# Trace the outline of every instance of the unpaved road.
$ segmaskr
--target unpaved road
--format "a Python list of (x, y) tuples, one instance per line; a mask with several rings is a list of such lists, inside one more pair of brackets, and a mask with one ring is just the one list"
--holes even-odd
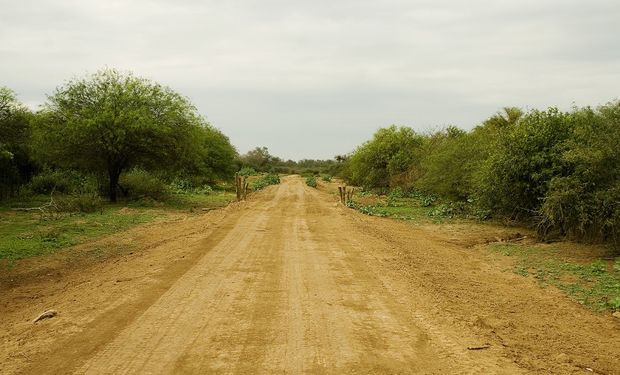
[[(97, 246), (132, 244), (136, 250), (88, 267), (59, 266), (30, 282), (16, 282), (3, 288), (0, 307), (3, 319), (0, 325), (0, 373), (63, 374), (184, 374), (415, 374), (620, 373), (620, 325), (615, 319), (589, 311), (552, 288), (542, 289), (531, 280), (505, 271), (483, 254), (437, 232), (385, 219), (366, 217), (341, 206), (329, 194), (307, 187), (299, 177), (288, 177), (279, 185), (255, 195), (251, 200), (207, 215), (157, 225), (102, 240)], [(31, 319), (46, 308), (57, 308), (59, 316), (34, 324)]]

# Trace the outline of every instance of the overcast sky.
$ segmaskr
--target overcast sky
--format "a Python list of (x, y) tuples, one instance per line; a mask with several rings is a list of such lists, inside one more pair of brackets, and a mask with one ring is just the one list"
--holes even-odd
[(554, 105), (566, 110), (574, 105), (596, 105), (620, 98), (620, 1), (616, 0), (472, 0), (468, 1), (364, 0), (246, 0), (240, 1), (180, 0), (174, 1), (0, 0), (0, 84), (15, 90), (22, 101), (35, 108), (65, 80), (86, 75), (106, 66), (127, 70), (167, 85), (190, 98), (207, 120), (227, 134), (242, 153), (256, 146), (267, 146), (272, 154), (287, 158), (329, 158), (349, 151), (372, 135), (377, 128), (393, 124), (412, 126), (419, 130), (455, 125), (469, 130), (502, 107), (544, 108)]

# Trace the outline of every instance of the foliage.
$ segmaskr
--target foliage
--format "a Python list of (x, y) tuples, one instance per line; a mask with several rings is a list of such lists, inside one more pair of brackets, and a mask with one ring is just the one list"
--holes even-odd
[(238, 173), (241, 176), (253, 176), (257, 175), (257, 172), (251, 167), (244, 167), (240, 169)]
[(557, 230), (561, 233), (577, 238), (610, 240), (617, 244), (620, 237), (620, 147), (620, 102), (606, 105), (594, 110), (587, 108), (576, 110), (570, 115), (573, 126), (571, 136), (562, 148), (560, 158), (564, 172), (551, 178), (548, 191), (544, 198), (541, 210), (542, 221), (539, 226), (545, 235), (551, 230)]
[(203, 143), (201, 127), (203, 123), (190, 102), (185, 98), (168, 88), (142, 78), (109, 69), (104, 69), (87, 78), (70, 81), (59, 88), (50, 96), (38, 123), (36, 135), (37, 149), (43, 151), (43, 156), (62, 166), (88, 170), (107, 175), (110, 200), (115, 201), (118, 181), (123, 171), (136, 167), (157, 170), (176, 167), (175, 161), (188, 159), (189, 150), (196, 149), (195, 144)]
[(390, 216), (382, 210), (380, 206), (374, 205), (365, 205), (357, 203), (350, 199), (347, 203), (347, 207), (354, 209), (364, 214), (371, 216), (388, 217), (386, 216)]
[(232, 179), (237, 168), (236, 160), (237, 156), (237, 152), (228, 139), (223, 133), (206, 122), (201, 118), (195, 118), (196, 123), (191, 129), (191, 133), (184, 147), (179, 150), (181, 154), (178, 159), (173, 165), (172, 170), (179, 175), (186, 179), (193, 179), (193, 185), (215, 184), (217, 181), (228, 180)]
[(607, 241), (620, 246), (620, 147), (620, 101), (595, 108), (575, 108), (567, 113), (554, 108), (524, 112), (517, 108), (506, 107), (469, 132), (452, 127), (427, 135), (416, 135), (411, 129), (391, 127), (379, 130), (372, 139), (361, 146), (348, 158), (343, 158), (343, 176), (349, 183), (384, 192), (391, 186), (388, 205), (397, 198), (395, 187), (416, 191), (426, 198), (426, 206), (434, 206), (436, 198), (443, 202), (434, 208), (430, 215), (441, 217), (464, 214), (481, 218), (504, 217), (536, 226), (543, 237), (560, 235), (582, 240)]
[(95, 176), (82, 173), (76, 170), (62, 169), (53, 170), (48, 168), (43, 170), (42, 172), (33, 177), (28, 186), (33, 194), (49, 194), (53, 192), (65, 194), (76, 194), (89, 192), (97, 192), (98, 188), (98, 182)]
[(486, 161), (480, 173), (480, 179), (477, 186), (477, 194), (482, 204), (500, 214), (518, 218), (530, 216), (537, 213), (548, 190), (550, 180), (555, 176), (562, 175), (564, 168), (561, 161), (561, 157), (564, 150), (566, 140), (570, 137), (573, 125), (568, 114), (561, 112), (555, 108), (551, 108), (546, 111), (533, 110), (526, 114), (512, 127), (507, 132), (500, 142), (499, 147)]
[(27, 108), (17, 100), (15, 93), (6, 87), (0, 87), (0, 199), (15, 195), (18, 191), (20, 186), (26, 183), (37, 170), (37, 166), (31, 157), (31, 124), (33, 116)]
[(134, 169), (123, 174), (120, 179), (119, 184), (124, 196), (131, 200), (150, 199), (157, 201), (162, 201), (169, 197), (168, 185), (160, 178), (144, 170), (138, 169)]
[(321, 178), (324, 182), (331, 182), (332, 180), (332, 176), (328, 174), (323, 174), (322, 173)]
[(391, 126), (387, 128), (379, 129), (374, 135), (372, 139), (356, 149), (347, 162), (347, 178), (352, 184), (361, 186), (365, 188), (371, 188), (375, 187), (384, 188), (403, 185), (407, 180), (407, 174), (419, 160), (419, 154), (424, 138), (414, 132), (411, 128)]
[(270, 154), (267, 147), (257, 147), (254, 149), (249, 151), (245, 154), (240, 157), (242, 164), (245, 166), (260, 172), (268, 172), (271, 166), (270, 164), (274, 161), (274, 157)]
[(306, 178), (306, 185), (310, 186), (311, 187), (316, 188), (317, 186), (317, 182), (316, 177), (312, 176)]
[(280, 179), (278, 175), (272, 174), (266, 174), (260, 178), (253, 181), (251, 185), (253, 191), (258, 191), (263, 189), (268, 186), (272, 185), (276, 185), (280, 183)]

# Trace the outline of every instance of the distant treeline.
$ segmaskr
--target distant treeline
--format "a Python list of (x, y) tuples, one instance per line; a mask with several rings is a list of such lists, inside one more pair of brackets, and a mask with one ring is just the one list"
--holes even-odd
[(16, 95), (8, 88), (0, 87), (0, 199), (31, 194), (47, 194), (53, 191), (68, 194), (107, 195), (111, 201), (116, 201), (118, 192), (125, 196), (137, 190), (158, 189), (161, 184), (174, 182), (180, 187), (201, 186), (231, 178), (239, 166), (237, 152), (224, 134), (212, 126), (201, 116), (187, 98), (155, 82), (111, 69), (105, 69), (85, 78), (68, 81), (51, 94), (40, 110), (33, 112), (17, 100)]
[(248, 167), (258, 172), (263, 172), (285, 174), (299, 174), (308, 175), (331, 174), (329, 175), (337, 174), (342, 166), (340, 157), (330, 160), (306, 159), (297, 161), (289, 160), (284, 160), (276, 156), (270, 154), (267, 147), (256, 147), (256, 148), (239, 157), (240, 163), (243, 167)]
[(567, 113), (554, 108), (524, 112), (517, 108), (506, 108), (470, 131), (451, 127), (429, 134), (419, 134), (410, 128), (393, 126), (376, 131), (372, 139), (360, 146), (345, 159), (341, 175), (352, 184), (385, 191), (396, 188), (430, 194), (457, 203), (486, 217), (491, 216), (506, 218), (534, 224), (543, 236), (562, 235), (581, 240), (610, 241), (617, 244), (620, 236), (620, 101), (594, 108), (575, 108)]

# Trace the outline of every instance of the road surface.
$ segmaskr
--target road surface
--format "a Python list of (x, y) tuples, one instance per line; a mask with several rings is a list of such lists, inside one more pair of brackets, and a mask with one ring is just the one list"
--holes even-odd
[[(60, 306), (58, 318), (36, 324), (51, 326), (47, 340), (25, 324), (19, 333), (39, 343), (39, 350), (5, 368), (7, 373), (146, 374), (522, 374), (548, 370), (557, 373), (580, 373), (589, 365), (611, 374), (619, 358), (608, 358), (618, 353), (618, 337), (577, 335), (569, 325), (555, 332), (552, 323), (564, 324), (545, 315), (581, 314), (590, 327), (619, 331), (614, 323), (586, 310), (559, 294), (543, 290), (517, 276), (486, 266), (483, 260), (430, 235), (420, 238), (423, 233), (385, 219), (364, 217), (338, 204), (332, 196), (306, 186), (300, 177), (286, 177), (283, 182), (218, 216), (214, 214), (200, 225), (192, 222), (150, 229), (150, 236), (168, 236), (179, 226), (176, 237), (152, 245), (148, 259), (132, 258), (124, 265), (108, 265), (86, 282), (72, 284), (54, 300)], [(596, 359), (579, 347), (591, 346), (587, 341), (599, 339)], [(531, 310), (532, 305), (555, 309), (547, 314)]]

